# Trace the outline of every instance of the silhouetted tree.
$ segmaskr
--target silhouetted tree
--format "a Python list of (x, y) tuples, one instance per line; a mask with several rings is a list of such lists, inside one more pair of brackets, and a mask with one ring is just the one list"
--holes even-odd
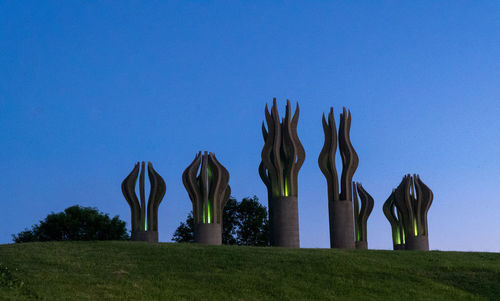
[(188, 216), (185, 222), (181, 222), (180, 224), (174, 233), (172, 240), (178, 242), (194, 242), (194, 220), (192, 210), (188, 215)]
[(266, 207), (260, 204), (256, 196), (252, 198), (245, 198), (238, 204), (237, 217), (237, 243), (240, 245), (265, 246), (269, 245), (269, 226)]
[(38, 224), (31, 227), (31, 230), (27, 229), (13, 236), (13, 241), (17, 243), (25, 242), (44, 241), (66, 241), (89, 240), (125, 240), (129, 239), (126, 228), (126, 223), (116, 216), (111, 219), (108, 215), (100, 212), (95, 208), (75, 205), (67, 208), (63, 212), (50, 214), (42, 221)]
[(232, 245), (236, 245), (237, 243), (236, 235), (237, 227), (237, 218), (238, 204), (237, 200), (231, 197), (227, 202), (223, 210), (223, 218), (222, 241), (223, 244)]
[[(223, 244), (234, 245), (249, 245), (264, 246), (269, 244), (269, 231), (267, 209), (258, 202), (258, 198), (255, 196), (251, 198), (245, 198), (240, 202), (231, 197), (226, 204), (223, 211), (223, 227), (222, 240)], [(181, 222), (179, 226), (174, 233), (172, 240), (178, 242), (194, 242), (194, 220), (191, 211), (185, 222)]]

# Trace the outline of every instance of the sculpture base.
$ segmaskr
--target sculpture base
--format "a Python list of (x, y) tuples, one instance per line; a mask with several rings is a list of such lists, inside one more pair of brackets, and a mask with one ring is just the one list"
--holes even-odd
[(158, 231), (132, 231), (131, 236), (131, 240), (134, 241), (142, 241), (149, 242), (153, 243), (158, 242)]
[(428, 251), (429, 249), (428, 237), (426, 236), (418, 236), (414, 237), (410, 236), (406, 236), (406, 249), (409, 250), (419, 250)]
[(393, 249), (396, 250), (404, 250), (406, 249), (405, 245), (401, 244), (396, 244), (398, 245), (393, 245)]
[(298, 215), (298, 204), (297, 197), (290, 196), (288, 197), (281, 197), (273, 199), (273, 219), (271, 231), (271, 241), (273, 246), (296, 248), (300, 248)]
[(368, 245), (367, 241), (356, 241), (355, 244), (355, 248), (357, 249), (361, 249), (365, 250), (368, 249)]
[(339, 201), (334, 201), (330, 202), (330, 213), (329, 211), (330, 219), (330, 236), (331, 248), (351, 249), (355, 249), (354, 228), (354, 220), (353, 205), (352, 201), (348, 200), (341, 200)]
[(198, 224), (194, 223), (194, 239), (196, 243), (211, 245), (222, 245), (222, 224)]

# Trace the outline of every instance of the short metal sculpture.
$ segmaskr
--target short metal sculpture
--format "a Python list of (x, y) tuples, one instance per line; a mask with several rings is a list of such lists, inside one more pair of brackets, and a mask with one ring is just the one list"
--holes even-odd
[(340, 248), (353, 249), (355, 248), (352, 193), (352, 180), (354, 173), (357, 168), (359, 159), (351, 143), (350, 139), (351, 113), (343, 107), (343, 112), (340, 116), (340, 121), (338, 137), (339, 149), (343, 165), (340, 183), (340, 195), (339, 192), (339, 186), (338, 177), (335, 164), (335, 156), (337, 145), (337, 134), (333, 110), (331, 107), (328, 117), (328, 122), (323, 114), (322, 120), (325, 137), (325, 142), (318, 159), (318, 163), (321, 170), (327, 179), (328, 191), (328, 198), (330, 233), (330, 242), (331, 248)]
[[(145, 162), (139, 163), (138, 161), (130, 174), (126, 177), (121, 186), (123, 194), (131, 209), (131, 241), (138, 241), (158, 242), (158, 208), (163, 198), (166, 191), (166, 186), (163, 179), (153, 168), (152, 164), (148, 161), (148, 174), (151, 187), (147, 207), (145, 200)], [(140, 203), (135, 192), (135, 187), (139, 175), (139, 181)]]
[[(374, 204), (374, 200), (366, 191), (362, 186), (361, 183), (353, 183), (354, 212), (355, 234), (355, 245), (356, 249), (368, 249), (367, 234), (367, 221), (370, 214), (373, 208)], [(360, 208), (357, 194), (361, 202), (361, 206)]]
[(397, 210), (395, 202), (395, 191), (394, 189), (389, 197), (386, 201), (383, 206), (383, 211), (391, 226), (392, 233), (393, 247), (394, 250), (402, 250), (406, 249), (405, 242), (405, 233), (403, 225), (401, 218), (401, 213)]
[(420, 177), (416, 174), (412, 176), (408, 174), (403, 179), (401, 183), (395, 191), (395, 203), (403, 225), (405, 236), (406, 250), (429, 250), (427, 214), (433, 199), (433, 192), (421, 181)]
[(299, 109), (298, 102), (293, 118), (291, 114), (290, 100), (287, 100), (285, 117), (280, 121), (275, 97), (270, 114), (266, 103), (265, 114), (268, 130), (262, 122), (262, 130), (264, 141), (264, 146), (261, 153), (261, 162), (259, 168), (259, 173), (262, 180), (266, 186), (268, 191), (268, 195), (270, 230), (270, 242), (272, 246), (291, 247), (300, 247), (298, 215), (298, 201), (297, 176), (305, 158), (305, 152), (297, 134), (297, 126), (299, 115)]
[(229, 175), (228, 171), (220, 164), (213, 153), (206, 152), (202, 155), (200, 151), (195, 157), (192, 163), (187, 167), (182, 176), (182, 180), (190, 198), (193, 206), (194, 228), (194, 240), (198, 243), (213, 245), (222, 245), (222, 239), (223, 209), (230, 196)]

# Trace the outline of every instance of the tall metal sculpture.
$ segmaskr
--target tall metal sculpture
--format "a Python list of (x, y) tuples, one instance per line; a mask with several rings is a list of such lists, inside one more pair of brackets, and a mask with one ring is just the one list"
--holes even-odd
[(427, 214), (433, 199), (433, 192), (421, 181), (420, 177), (416, 174), (412, 176), (408, 174), (403, 179), (399, 186), (395, 191), (395, 203), (403, 225), (405, 236), (406, 250), (429, 250)]
[(321, 170), (327, 179), (330, 231), (330, 240), (331, 248), (336, 248), (355, 249), (353, 210), (353, 198), (352, 179), (355, 171), (358, 165), (359, 160), (350, 140), (351, 113), (343, 107), (343, 112), (340, 116), (340, 121), (338, 139), (339, 149), (343, 165), (340, 183), (340, 195), (339, 192), (339, 186), (338, 177), (335, 164), (335, 156), (337, 145), (337, 134), (333, 110), (331, 107), (328, 117), (328, 122), (323, 114), (322, 120), (325, 137), (325, 142), (318, 159), (318, 163)]
[[(145, 195), (145, 162), (141, 163), (137, 162), (130, 174), (124, 180), (121, 186), (123, 194), (131, 209), (131, 241), (137, 241), (158, 242), (158, 208), (166, 192), (166, 186), (163, 179), (153, 168), (151, 162), (148, 162), (148, 175), (151, 187), (148, 202), (146, 208)], [(140, 204), (135, 191), (135, 187), (139, 175)]]
[(228, 171), (220, 164), (213, 153), (206, 152), (202, 155), (200, 151), (195, 157), (192, 163), (187, 167), (182, 176), (183, 183), (192, 202), (193, 207), (194, 227), (194, 236), (195, 242), (204, 244), (215, 245), (222, 245), (222, 239), (223, 209), (230, 196), (229, 175)]
[[(355, 245), (356, 249), (368, 249), (367, 234), (367, 221), (370, 214), (373, 209), (374, 203), (373, 199), (366, 191), (362, 186), (361, 183), (357, 183), (353, 182), (354, 213), (355, 233)], [(360, 208), (357, 194), (361, 202), (361, 206)]]
[(268, 191), (269, 216), (270, 224), (270, 242), (272, 246), (291, 247), (300, 247), (298, 215), (298, 201), (297, 176), (305, 158), (305, 152), (297, 134), (297, 126), (299, 115), (299, 107), (297, 102), (296, 110), (292, 118), (291, 113), (290, 100), (287, 100), (285, 117), (280, 121), (276, 101), (274, 97), (270, 114), (266, 103), (265, 114), (267, 125), (267, 131), (264, 122), (262, 124), (262, 130), (264, 141), (264, 146), (261, 153), (261, 162), (259, 166), (259, 173), (262, 180), (266, 186)]
[(405, 233), (401, 217), (401, 213), (397, 210), (395, 202), (395, 191), (394, 189), (389, 197), (386, 201), (383, 206), (383, 211), (391, 226), (392, 233), (393, 247), (394, 250), (402, 250), (406, 249), (405, 240)]

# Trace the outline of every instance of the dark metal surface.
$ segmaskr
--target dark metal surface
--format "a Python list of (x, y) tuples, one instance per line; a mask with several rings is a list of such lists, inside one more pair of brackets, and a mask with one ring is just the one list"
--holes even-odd
[[(412, 176), (409, 174), (404, 176), (402, 181), (399, 185), (393, 192), (384, 206), (384, 212), (394, 230), (393, 224), (403, 228), (404, 233), (404, 248), (408, 250), (429, 250), (427, 214), (433, 200), (433, 194), (429, 187), (425, 185), (416, 173)], [(394, 207), (396, 208), (397, 216), (395, 214)]]
[(193, 214), (195, 226), (195, 242), (207, 244), (213, 244), (220, 245), (222, 242), (221, 230), (223, 219), (223, 209), (230, 196), (231, 190), (228, 184), (229, 180), (229, 174), (225, 167), (220, 164), (213, 153), (204, 152), (202, 156), (201, 150), (195, 157), (192, 163), (186, 169), (183, 173), (182, 178), (185, 187), (191, 200), (193, 207)]
[[(131, 209), (131, 229), (132, 235), (131, 239), (134, 241), (139, 241), (158, 242), (158, 209), (166, 191), (166, 186), (163, 179), (154, 169), (150, 161), (148, 164), (148, 174), (151, 186), (147, 206), (145, 199), (145, 162), (141, 163), (137, 162), (130, 174), (124, 180), (121, 186), (123, 194)], [(135, 188), (138, 176), (139, 178), (139, 184), (140, 202), (136, 195)]]
[[(322, 121), (325, 138), (325, 142), (318, 159), (318, 164), (327, 181), (330, 234), (330, 244), (332, 248), (343, 248), (350, 249), (355, 248), (355, 242), (353, 212), (353, 196), (352, 179), (358, 165), (359, 159), (356, 152), (353, 147), (350, 140), (351, 114), (345, 107), (340, 115), (340, 121), (338, 135), (335, 123), (333, 107), (331, 108), (327, 118), (323, 115)], [(335, 157), (337, 146), (337, 139), (342, 162), (342, 170), (340, 182), (339, 181), (335, 163)]]
[[(305, 159), (305, 151), (298, 137), (297, 131), (297, 127), (299, 115), (299, 108), (298, 103), (293, 118), (291, 112), (290, 100), (287, 100), (285, 117), (280, 121), (275, 97), (270, 113), (267, 104), (265, 108), (265, 116), (267, 124), (267, 130), (263, 121), (262, 126), (262, 132), (264, 140), (264, 145), (261, 154), (262, 161), (259, 166), (259, 174), (268, 191), (269, 222), (271, 235), (270, 242), (272, 246), (295, 247), (299, 247), (298, 216), (298, 210), (296, 207), (298, 192), (298, 185), (297, 181), (298, 173)], [(281, 203), (291, 201), (290, 206)], [(296, 229), (298, 230), (288, 231), (283, 229)], [(282, 218), (287, 215), (287, 219)]]
[[(374, 204), (374, 200), (363, 187), (361, 183), (357, 183), (353, 182), (353, 196), (354, 212), (355, 234), (356, 249), (368, 249), (367, 234), (367, 220), (373, 209)], [(360, 200), (361, 207), (358, 205)], [(358, 194), (359, 195), (359, 202), (358, 200)]]

